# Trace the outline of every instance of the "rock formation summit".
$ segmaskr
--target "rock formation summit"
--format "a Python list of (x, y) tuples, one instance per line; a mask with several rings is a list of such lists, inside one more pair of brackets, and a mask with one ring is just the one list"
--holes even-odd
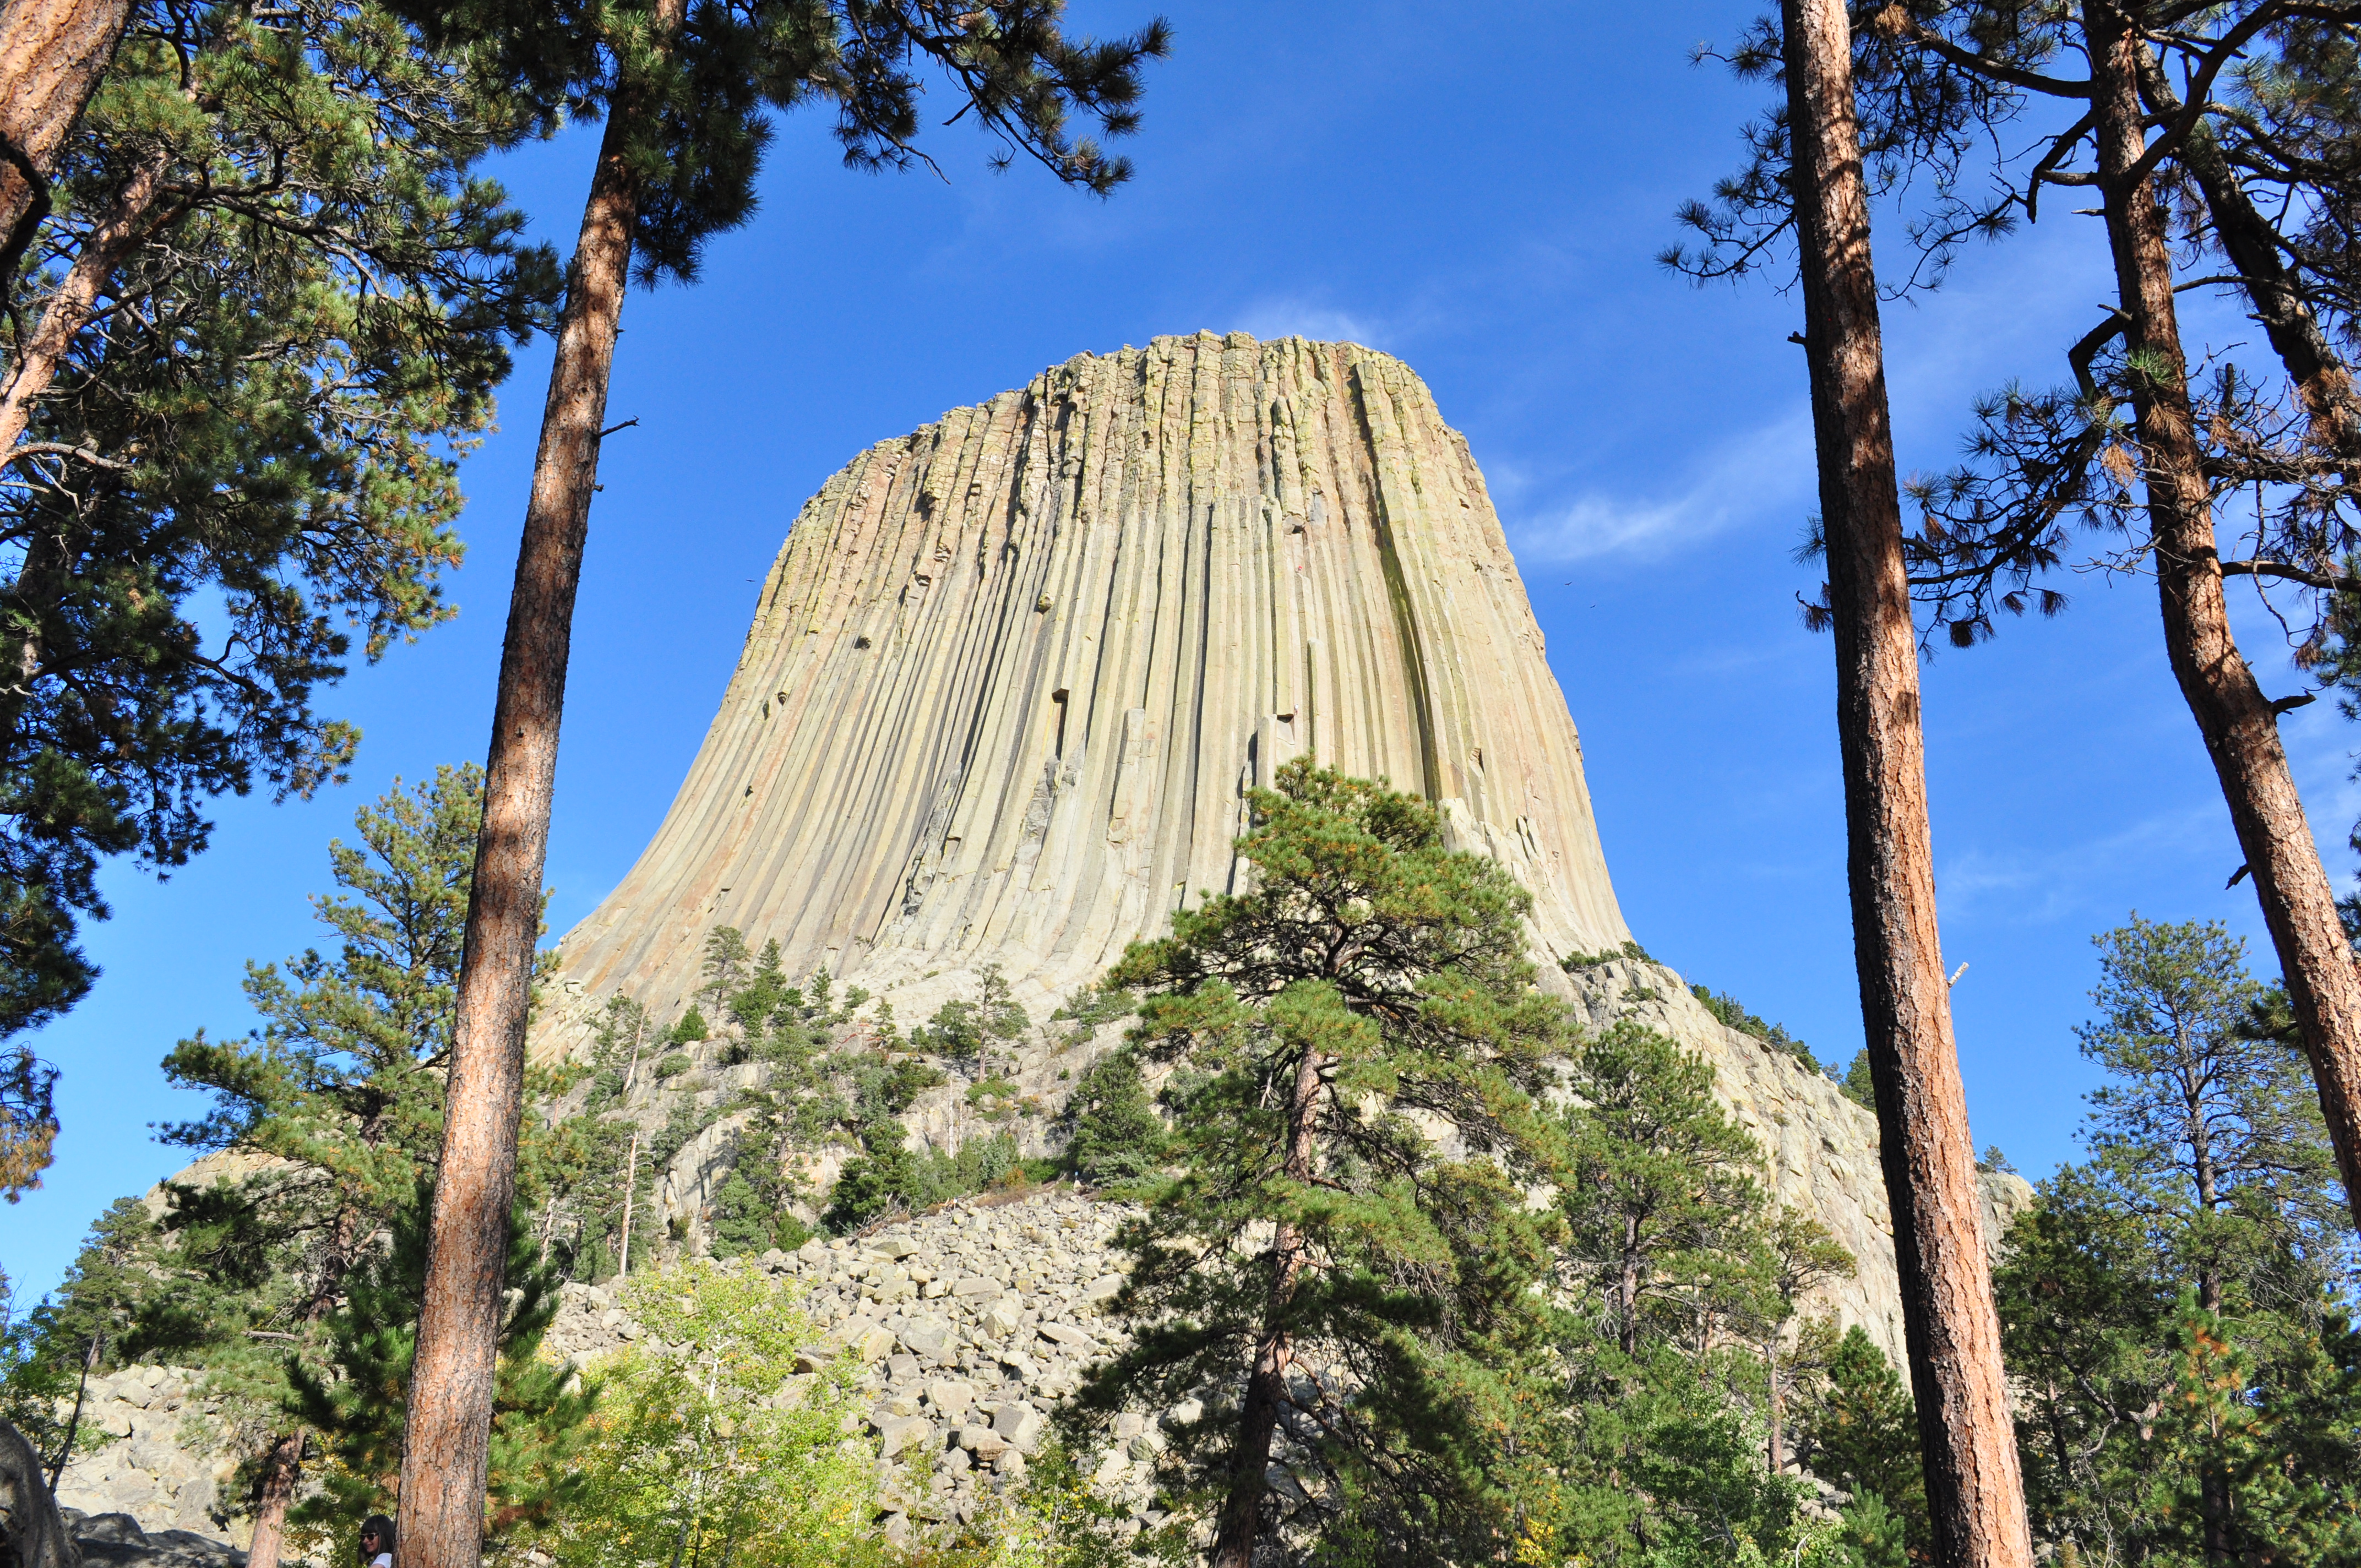
[(697, 991), (703, 936), (721, 924), (779, 943), (790, 975), (820, 968), (893, 998), (904, 1018), (983, 963), (998, 962), (1029, 1003), (1088, 981), (1183, 901), (1233, 886), (1246, 789), (1298, 752), (1438, 801), (1455, 845), (1494, 854), (1534, 894), (1538, 957), (1613, 948), (1627, 938), (1600, 850), (1574, 725), (1477, 466), (1418, 377), (1393, 357), (1354, 345), (1203, 334), (1068, 361), (1016, 389), (862, 452), (802, 508), (763, 586), (753, 625), (719, 713), (662, 827), (623, 883), (564, 941), (563, 971), (593, 995), (623, 989), (662, 1013)]
[[(1772, 1193), (1822, 1223), (1859, 1260), (1858, 1275), (1823, 1288), (1824, 1305), (1901, 1355), (1899, 1300), (1874, 1118), (1793, 1055), (1723, 1025), (1672, 973), (1631, 948), (1604, 861), (1573, 723), (1479, 470), (1419, 378), (1396, 358), (1354, 345), (1202, 334), (1067, 361), (1016, 389), (867, 450), (805, 503), (763, 588), (754, 622), (719, 713), (663, 825), (627, 878), (562, 944), (557, 1000), (535, 1032), (543, 1058), (579, 1047), (605, 997), (622, 992), (669, 1021), (701, 987), (704, 938), (719, 925), (778, 945), (790, 977), (825, 968), (917, 1021), (996, 963), (1035, 1019), (1202, 893), (1235, 886), (1247, 789), (1296, 754), (1421, 792), (1439, 804), (1454, 844), (1495, 855), (1532, 891), (1539, 975), (1600, 1028), (1627, 1016), (1663, 1030), (1715, 1065), (1718, 1094), (1765, 1150)], [(664, 1217), (697, 1235), (734, 1136), (725, 1118), (676, 1154), (656, 1197)], [(1029, 1102), (1054, 1113), (1077, 1063), (1051, 1044), (1020, 1049), (1011, 1072)], [(954, 1089), (941, 1089), (904, 1116), (922, 1145), (955, 1147), (962, 1123)], [(2030, 1189), (2001, 1175), (1987, 1179), (1985, 1228), (1994, 1235)]]

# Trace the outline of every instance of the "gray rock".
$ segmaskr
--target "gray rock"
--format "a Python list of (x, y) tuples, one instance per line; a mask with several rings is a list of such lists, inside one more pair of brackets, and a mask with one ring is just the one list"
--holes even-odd
[(1012, 1401), (1002, 1404), (994, 1417), (992, 1428), (1013, 1446), (1029, 1454), (1036, 1451), (1047, 1429), (1047, 1421), (1039, 1411), (1024, 1403)]
[(60, 1510), (85, 1568), (243, 1568), (247, 1554), (223, 1541), (185, 1530), (166, 1530), (151, 1533), (143, 1531), (134, 1516), (119, 1511), (85, 1516), (75, 1509)]

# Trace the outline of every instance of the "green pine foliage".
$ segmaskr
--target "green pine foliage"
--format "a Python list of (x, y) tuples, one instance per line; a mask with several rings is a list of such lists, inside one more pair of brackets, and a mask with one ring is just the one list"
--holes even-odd
[(1050, 1023), (1069, 1025), (1062, 1037), (1067, 1046), (1083, 1044), (1104, 1025), (1131, 1016), (1136, 1011), (1136, 1000), (1121, 988), (1104, 985), (1078, 986), (1050, 1015)]
[(60, 1126), (54, 1105), (58, 1069), (37, 1057), (27, 1043), (0, 1047), (0, 1198), (11, 1203), (18, 1201), (23, 1192), (40, 1186), (40, 1172), (48, 1167)]
[(1839, 1082), (1839, 1088), (1846, 1097), (1874, 1113), (1876, 1110), (1874, 1086), (1868, 1051), (1863, 1050), (1855, 1054)]
[(1814, 1073), (1821, 1070), (1820, 1065), (1805, 1042), (1790, 1035), (1783, 1025), (1769, 1023), (1749, 1011), (1733, 995), (1714, 991), (1698, 983), (1690, 985), (1690, 993), (1726, 1026), (1760, 1040), (1772, 1048), (1790, 1054)]
[[(335, 893), (313, 899), (313, 912), (335, 941), (277, 965), (248, 965), (244, 991), (260, 1023), (241, 1038), (220, 1039), (201, 1032), (177, 1045), (163, 1063), (170, 1080), (212, 1097), (206, 1114), (163, 1128), (165, 1138), (199, 1150), (236, 1152), (254, 1162), (238, 1179), (170, 1189), (160, 1223), (127, 1199), (97, 1227), (67, 1286), (35, 1315), (24, 1380), (55, 1383), (99, 1339), (102, 1365), (156, 1359), (202, 1370), (231, 1444), (255, 1460), (288, 1430), (305, 1429), (327, 1409), (302, 1390), (332, 1387), (346, 1405), (336, 1427), (308, 1429), (332, 1456), (327, 1484), (372, 1443), (394, 1453), (402, 1413), (384, 1370), (403, 1356), (414, 1313), (415, 1282), (390, 1274), (423, 1221), (420, 1197), (441, 1144), (443, 1071), (454, 1027), (455, 989), (481, 802), (480, 770), (449, 767), (411, 790), (399, 785), (356, 814), (357, 842), (329, 846)], [(526, 1250), (527, 1213), (553, 1203), (580, 1158), (576, 1129), (531, 1118), (520, 1170), (520, 1237), (511, 1279), (528, 1294), (511, 1330), (524, 1358), (545, 1319), (539, 1243)], [(572, 1418), (510, 1373), (518, 1431), (560, 1431)], [(536, 1095), (562, 1092), (565, 1080), (534, 1074)]]
[(280, 964), (249, 965), (243, 990), (262, 1024), (240, 1039), (214, 1039), (202, 1030), (176, 1046), (163, 1062), (168, 1080), (213, 1096), (207, 1115), (165, 1127), (166, 1139), (197, 1150), (237, 1148), (319, 1173), (319, 1188), (357, 1210), (348, 1229), (364, 1235), (409, 1198), (440, 1148), (442, 1081), (456, 1019), (456, 988), (484, 783), (479, 766), (441, 767), (434, 779), (405, 792), (400, 784), (355, 817), (358, 845), (331, 842), (331, 873), (340, 893), (314, 899), (314, 913), (337, 941), (332, 955), (313, 948)]
[[(917, 1211), (1021, 1177), (1017, 1140), (1005, 1132), (969, 1137), (957, 1150), (912, 1150), (899, 1119), (919, 1094), (950, 1080), (916, 1051), (930, 1032), (900, 1039), (889, 1006), (856, 986), (840, 991), (825, 970), (790, 985), (775, 940), (756, 948), (739, 929), (718, 927), (708, 935), (700, 999), (672, 1029), (652, 1037), (643, 1009), (626, 997), (610, 998), (593, 1039), (588, 1089), (578, 1114), (557, 1124), (578, 1145), (578, 1166), (544, 1219), (544, 1231), (573, 1277), (606, 1278), (619, 1266), (629, 1124), (643, 1127), (682, 1075), (715, 1063), (757, 1063), (757, 1084), (719, 1103), (699, 1106), (675, 1095), (661, 1127), (642, 1132), (634, 1199), (633, 1270), (675, 1257), (678, 1238), (655, 1234), (653, 1192), (665, 1164), (692, 1138), (726, 1115), (738, 1121), (702, 1231), (714, 1256), (731, 1257), (799, 1246), (818, 1224), (841, 1234), (892, 1213)], [(983, 1041), (1013, 1038), (1028, 1025), (996, 967), (983, 971), (980, 997), (950, 1010)], [(803, 1169), (830, 1146), (853, 1151), (824, 1201), (810, 1191)], [(972, 1093), (993, 1121), (997, 1100)], [(609, 1130), (592, 1137), (576, 1130), (603, 1125)], [(990, 1080), (972, 1090), (1008, 1089)]]
[[(1861, 1537), (1883, 1542), (1895, 1535), (1901, 1547), (1923, 1558), (1932, 1550), (1914, 1403), (1903, 1379), (1858, 1323), (1848, 1329), (1829, 1357), (1825, 1378), (1798, 1412), (1809, 1439), (1803, 1453), (1813, 1474), (1851, 1495), (1846, 1514)], [(1881, 1543), (1872, 1564), (1887, 1552)]]
[(1137, 1055), (1126, 1047), (1101, 1058), (1074, 1081), (1064, 1115), (1070, 1132), (1064, 1156), (1066, 1164), (1083, 1183), (1103, 1188), (1135, 1183), (1151, 1176), (1159, 1168), (1168, 1141), (1167, 1130), (1147, 1089)]
[(1027, 1176), (1016, 1139), (1006, 1133), (966, 1139), (955, 1152), (910, 1150), (906, 1133), (897, 1121), (885, 1120), (871, 1124), (862, 1133), (862, 1154), (847, 1162), (840, 1174), (822, 1223), (833, 1234), (850, 1234), (894, 1214), (918, 1212)]
[(1014, 1002), (1009, 985), (997, 963), (987, 963), (979, 971), (979, 996), (973, 1001), (956, 998), (945, 1002), (925, 1025), (911, 1030), (908, 1039), (911, 1049), (940, 1056), (964, 1067), (979, 1063), (994, 1043), (1016, 1040), (1031, 1024), (1024, 1009)]
[(1571, 1234), (1566, 1255), (1582, 1292), (1598, 1305), (1604, 1327), (1630, 1354), (1649, 1338), (1672, 1334), (1703, 1345), (1746, 1307), (1752, 1267), (1732, 1267), (1731, 1259), (1762, 1262), (1760, 1227), (1765, 1202), (1758, 1181), (1761, 1150), (1712, 1097), (1713, 1068), (1653, 1031), (1626, 1020), (1576, 1049), (1571, 1085), (1577, 1098), (1566, 1114), (1568, 1175), (1559, 1201)]
[(1705, 1563), (1752, 1552), (1774, 1562), (1803, 1553), (1815, 1528), (1803, 1509), (1805, 1483), (1770, 1471), (1767, 1448), (1777, 1400), (1807, 1410), (1821, 1359), (1808, 1348), (1828, 1332), (1816, 1324), (1790, 1335), (1801, 1295), (1852, 1262), (1815, 1223), (1773, 1210), (1758, 1180), (1763, 1153), (1712, 1097), (1713, 1069), (1661, 1035), (1627, 1020), (1574, 1050), (1564, 1120), (1566, 1154), (1557, 1202), (1566, 1234), (1555, 1268), (1561, 1293), (1545, 1362), (1547, 1394), (1524, 1428), (1535, 1456), (1524, 1499), (1529, 1528), (1596, 1563)]
[[(95, 1223), (60, 1288), (25, 1311), (12, 1298), (5, 1330), (0, 1330), (0, 1418), (13, 1422), (50, 1463), (66, 1449), (71, 1402), (85, 1366), (106, 1372), (139, 1359), (154, 1343), (143, 1310), (148, 1295), (158, 1227), (137, 1198), (118, 1199)], [(85, 1431), (73, 1435), (77, 1452), (95, 1447), (100, 1434)]]
[[(0, 715), (0, 1036), (56, 1015), (85, 992), (94, 970), (75, 945), (77, 920), (105, 916), (97, 867), (121, 854), (169, 872), (205, 848), (209, 798), (261, 785), (284, 797), (345, 776), (358, 733), (315, 705), (357, 653), (368, 659), (449, 617), (437, 577), (459, 560), (457, 457), (489, 423), (511, 344), (545, 323), (560, 282), (552, 255), (522, 242), (522, 217), (474, 166), (523, 128), (463, 70), (374, 5), (313, 0), (260, 9), (189, 0), (142, 0), (54, 178), (59, 200), (28, 251), (9, 313), (27, 325), (57, 303), (78, 266), (94, 288), (94, 323), (71, 335), (0, 488), (0, 534), (15, 546), (0, 627), (12, 677)], [(117, 254), (93, 238), (107, 222), (126, 221), (131, 239)]]
[(2348, 1562), (2361, 1544), (2356, 1432), (2361, 1432), (2361, 1348), (2350, 1325), (2352, 1250), (2320, 1114), (2299, 1051), (2279, 1031), (2256, 1026), (2268, 1002), (2243, 968), (2243, 946), (2216, 924), (2157, 924), (2138, 919), (2101, 937), (2095, 1016), (2079, 1031), (2083, 1052), (2107, 1074), (2091, 1098), (2085, 1162), (2062, 1168), (2039, 1185), (2039, 1204), (2013, 1225), (1994, 1282), (2010, 1368), (2025, 1396), (2018, 1433), (2036, 1539), (2090, 1563), (2195, 1563), (2205, 1557), (2209, 1531), (2233, 1553), (2302, 1564)]
[[(1256, 1503), (1264, 1541), (1301, 1528), (1345, 1548), (1433, 1558), (1490, 1549), (1505, 1521), (1494, 1465), (1516, 1393), (1497, 1370), (1539, 1331), (1533, 1286), (1546, 1271), (1547, 1217), (1526, 1208), (1521, 1186), (1548, 1166), (1552, 1140), (1528, 1097), (1571, 1029), (1563, 1007), (1534, 989), (1521, 923), (1531, 900), (1491, 859), (1448, 850), (1428, 803), (1296, 760), (1249, 797), (1254, 823), (1237, 849), (1256, 868), (1252, 889), (1176, 911), (1170, 938), (1133, 945), (1109, 979), (1145, 996), (1133, 1044), (1143, 1058), (1172, 1064), (1170, 1176), (1120, 1238), (1136, 1268), (1117, 1308), (1137, 1326), (1135, 1344), (1096, 1370), (1080, 1399), (1090, 1414), (1206, 1395), (1207, 1417), (1175, 1436), (1172, 1483), (1228, 1508)], [(1268, 1493), (1254, 1426), (1266, 1409), (1282, 1434), (1275, 1457), (1294, 1483)], [(1257, 1374), (1277, 1346), (1307, 1371), (1278, 1387)]]
[[(394, 1216), (385, 1245), (369, 1248), (345, 1277), (340, 1301), (324, 1321), (324, 1339), (316, 1365), (289, 1357), (286, 1409), (311, 1432), (324, 1460), (313, 1477), (318, 1489), (290, 1510), (291, 1531), (324, 1558), (337, 1551), (356, 1518), (395, 1511), (409, 1383), (424, 1283), (431, 1189), (422, 1184), (412, 1201)], [(511, 1217), (505, 1274), (510, 1294), (503, 1310), (488, 1475), (488, 1530), (494, 1544), (521, 1526), (549, 1519), (578, 1499), (583, 1486), (573, 1456), (586, 1437), (591, 1402), (565, 1368), (538, 1355), (542, 1338), (557, 1307), (558, 1273), (541, 1257), (528, 1212), (520, 1207)]]

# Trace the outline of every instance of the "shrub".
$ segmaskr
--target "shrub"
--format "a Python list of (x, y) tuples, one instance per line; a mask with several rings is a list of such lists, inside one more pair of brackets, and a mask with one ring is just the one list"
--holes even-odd
[(578, 1462), (582, 1498), (533, 1542), (561, 1568), (656, 1568), (676, 1562), (729, 1562), (736, 1568), (805, 1568), (884, 1561), (884, 1548), (872, 1531), (874, 1451), (868, 1443), (844, 1442), (843, 1425), (853, 1414), (852, 1367), (843, 1359), (818, 1375), (794, 1375), (796, 1351), (816, 1337), (796, 1283), (701, 1260), (637, 1277), (623, 1291), (623, 1303), (648, 1332), (597, 1376), (594, 1433)]
[(1071, 1132), (1066, 1152), (1069, 1165), (1080, 1179), (1093, 1186), (1136, 1180), (1153, 1173), (1166, 1143), (1166, 1131), (1150, 1101), (1135, 1056), (1126, 1049), (1115, 1051), (1092, 1066), (1076, 1083), (1067, 1105), (1066, 1118)]
[(655, 1065), (654, 1076), (659, 1082), (667, 1080), (691, 1069), (694, 1058), (684, 1053), (675, 1053), (665, 1057)]
[(955, 999), (946, 1002), (927, 1024), (910, 1032), (910, 1046), (965, 1063), (980, 1057), (988, 1040), (1014, 1040), (1029, 1025), (1028, 1015), (1012, 999), (1011, 989), (997, 963), (984, 965), (979, 972), (980, 994), (976, 1001)]
[(1013, 1172), (1026, 1169), (1016, 1139), (1005, 1133), (966, 1141), (955, 1153), (909, 1150), (900, 1124), (889, 1121), (871, 1124), (863, 1129), (863, 1153), (844, 1165), (822, 1223), (833, 1234), (848, 1234), (892, 1212), (921, 1211), (1000, 1184)]
[(1735, 1031), (1745, 1034), (1790, 1055), (1817, 1073), (1821, 1067), (1805, 1042), (1790, 1035), (1782, 1025), (1772, 1024), (1752, 1014), (1733, 996), (1695, 983), (1689, 988), (1692, 995), (1722, 1024)]
[(1077, 987), (1050, 1016), (1051, 1023), (1067, 1023), (1072, 1025), (1062, 1038), (1070, 1046), (1086, 1042), (1101, 1025), (1136, 1014), (1137, 1000), (1127, 989), (1100, 985)]
[(1606, 949), (1595, 954), (1570, 952), (1560, 960), (1560, 967), (1569, 973), (1576, 973), (1598, 968), (1613, 961), (1629, 960), (1653, 964), (1655, 960), (1636, 939), (1628, 938), (1617, 948)]

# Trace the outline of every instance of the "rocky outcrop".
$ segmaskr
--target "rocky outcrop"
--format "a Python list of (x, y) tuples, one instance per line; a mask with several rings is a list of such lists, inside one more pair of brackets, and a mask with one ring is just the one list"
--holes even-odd
[[(818, 1337), (806, 1369), (847, 1349), (860, 1359), (862, 1398), (870, 1430), (880, 1439), (884, 1498), (906, 1521), (972, 1518), (983, 1491), (1024, 1472), (1050, 1433), (1051, 1416), (1090, 1364), (1127, 1341), (1123, 1330), (1102, 1313), (1123, 1282), (1124, 1261), (1109, 1244), (1126, 1211), (1064, 1189), (1014, 1198), (972, 1200), (882, 1227), (860, 1239), (836, 1239), (742, 1263), (805, 1282)], [(1123, 1417), (1077, 1458), (1104, 1491), (1131, 1503), (1149, 1524), (1150, 1475), (1165, 1421), (1191, 1419), (1191, 1409)], [(639, 1337), (638, 1328), (606, 1289), (569, 1284), (545, 1343), (585, 1366)]]
[[(1625, 937), (1584, 784), (1579, 742), (1478, 468), (1420, 379), (1398, 360), (1356, 345), (1202, 334), (1068, 361), (1014, 390), (861, 454), (804, 506), (762, 591), (745, 649), (708, 737), (663, 825), (623, 883), (563, 941), (560, 969), (589, 1001), (622, 989), (662, 1013), (699, 987), (701, 942), (716, 924), (778, 942), (791, 974), (825, 967), (920, 1017), (988, 961), (1001, 964), (1037, 1014), (1202, 890), (1231, 886), (1245, 790), (1297, 752), (1436, 799), (1457, 842), (1498, 855), (1536, 895), (1535, 938), (1548, 956), (1617, 946)], [(564, 1048), (563, 1019), (541, 1031), (544, 1051)]]
[(49, 1488), (38, 1453), (21, 1431), (11, 1422), (0, 1419), (0, 1564), (7, 1568), (75, 1568), (71, 1538)]
[(82, 1568), (243, 1568), (247, 1553), (225, 1541), (185, 1528), (147, 1531), (132, 1515), (119, 1511), (88, 1515), (71, 1508), (64, 1510), (66, 1528), (74, 1540)]
[(82, 1431), (98, 1438), (98, 1447), (75, 1453), (60, 1478), (56, 1496), (60, 1506), (93, 1515), (134, 1514), (156, 1528), (203, 1532), (222, 1530), (231, 1517), (223, 1495), (241, 1457), (221, 1442), (219, 1401), (206, 1396), (199, 1386), (200, 1373), (145, 1364), (92, 1378), (83, 1393)]
[[(620, 989), (666, 1016), (702, 984), (702, 941), (719, 924), (778, 945), (790, 975), (825, 967), (917, 1019), (996, 962), (1036, 1016), (1202, 891), (1233, 886), (1245, 792), (1296, 753), (1422, 791), (1440, 805), (1455, 843), (1498, 856), (1534, 893), (1533, 938), (1544, 981), (1599, 1022), (1633, 1011), (1714, 1061), (1726, 1099), (1771, 1152), (1776, 1195), (1820, 1218), (1861, 1262), (1828, 1301), (1899, 1356), (1899, 1313), (1873, 1119), (1793, 1058), (1721, 1026), (1669, 972), (1633, 959), (1565, 975), (1555, 959), (1620, 949), (1626, 939), (1583, 778), (1580, 744), (1478, 469), (1418, 378), (1397, 359), (1355, 345), (1206, 334), (1077, 359), (854, 459), (804, 506), (767, 580), (734, 678), (672, 810), (625, 882), (563, 941), (557, 997), (535, 1036), (544, 1058), (577, 1048), (595, 1008)], [(728, 1148), (725, 1127), (675, 1158), (660, 1201), (692, 1230)], [(1049, 1112), (1079, 1060), (1048, 1036), (1015, 1050), (1024, 1093)], [(921, 1102), (906, 1120), (923, 1143), (952, 1147), (962, 1134), (956, 1087)]]

